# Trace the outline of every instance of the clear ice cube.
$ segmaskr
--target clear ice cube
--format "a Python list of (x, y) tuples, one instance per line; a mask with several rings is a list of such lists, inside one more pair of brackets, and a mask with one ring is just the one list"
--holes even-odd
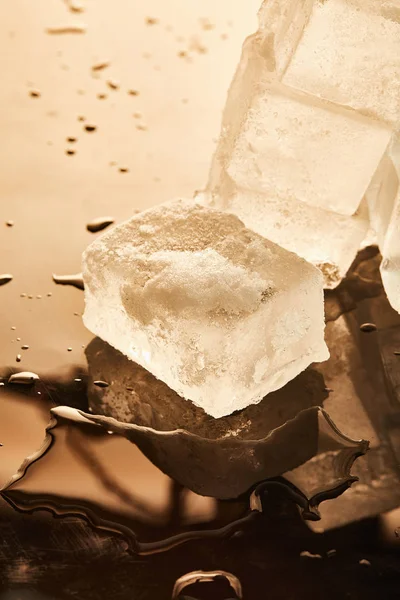
[(326, 360), (328, 353), (323, 337), (324, 322), (321, 272), (307, 262), (246, 228), (236, 216), (208, 208), (191, 201), (178, 200), (147, 210), (107, 232), (89, 246), (82, 257), (86, 305), (83, 322), (91, 331), (152, 373), (183, 397), (192, 401), (214, 417), (221, 417), (259, 401), (268, 393), (283, 386), (312, 362)]
[(381, 273), (383, 284), (388, 298), (393, 308), (400, 313), (400, 184), (400, 137), (396, 135), (388, 153), (387, 161), (389, 165), (388, 170), (381, 186), (380, 202), (374, 206), (374, 211), (370, 206), (371, 219), (377, 231), (382, 256)]
[[(266, 0), (259, 11), (259, 30), (245, 41), (242, 56), (229, 92), (223, 118), (221, 135), (212, 166), (204, 202), (235, 213), (258, 232), (319, 266), (323, 265), (326, 287), (334, 287), (345, 274), (368, 230), (368, 217), (363, 204), (377, 193), (376, 183), (396, 125), (400, 119), (400, 3), (396, 1), (345, 0)], [(299, 228), (294, 237), (296, 220)]]
[(395, 126), (399, 120), (400, 110), (400, 2), (393, 0), (315, 0), (309, 3), (309, 16), (302, 35), (283, 76), (283, 81), (286, 85), (297, 88), (344, 106), (348, 106), (373, 118)]
[(390, 140), (391, 130), (356, 113), (292, 90), (280, 84), (262, 86), (246, 116), (226, 164), (227, 173), (238, 188), (253, 191), (284, 200), (299, 201), (342, 214), (352, 215), (356, 212)]

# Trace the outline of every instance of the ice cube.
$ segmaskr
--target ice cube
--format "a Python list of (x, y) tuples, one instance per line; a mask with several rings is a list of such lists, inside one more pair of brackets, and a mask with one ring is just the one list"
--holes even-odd
[(400, 139), (399, 135), (394, 135), (390, 146), (382, 161), (367, 195), (367, 199), (372, 227), (375, 231), (382, 256), (381, 272), (383, 284), (388, 298), (393, 308), (400, 313), (400, 184)]
[(340, 213), (350, 215), (356, 212), (390, 140), (391, 130), (356, 113), (292, 90), (279, 84), (262, 86), (254, 99), (235, 141), (226, 164), (227, 173), (238, 188), (252, 191), (285, 200), (295, 200)]
[[(210, 205), (232, 211), (267, 238), (317, 264), (330, 265), (325, 283), (328, 288), (336, 285), (347, 271), (368, 229), (368, 218), (363, 203), (373, 187), (400, 116), (400, 3), (365, 0), (266, 0), (259, 11), (259, 31), (245, 41), (241, 60), (229, 92), (223, 118), (221, 136), (212, 165), (206, 197)], [(299, 229), (293, 236), (296, 221)]]
[(190, 201), (178, 200), (147, 210), (107, 232), (88, 247), (83, 256), (86, 306), (83, 321), (90, 330), (163, 381), (180, 395), (192, 401), (214, 417), (221, 417), (259, 401), (268, 393), (283, 386), (312, 362), (325, 360), (329, 355), (323, 338), (324, 324), (322, 294), (322, 276), (317, 269), (300, 258), (247, 229), (237, 217)]
[(398, 0), (316, 0), (307, 3), (308, 18), (302, 35), (287, 66), (282, 80), (286, 85), (297, 88), (344, 106), (348, 106), (373, 118), (396, 126), (400, 116), (400, 4)]
[[(360, 245), (367, 233), (368, 225), (368, 209), (364, 201), (355, 215), (350, 217), (312, 207), (286, 199), (265, 196), (239, 190), (226, 202), (226, 209), (235, 214), (250, 228), (288, 250), (297, 254), (316, 266), (322, 271), (324, 278), (324, 287), (329, 289), (337, 286), (345, 275), (352, 263)], [(221, 209), (220, 201), (210, 202), (208, 196), (202, 196), (204, 202)]]
[(381, 266), (381, 273), (384, 286), (387, 296), (393, 308), (400, 313), (400, 193), (397, 198), (396, 204), (383, 248), (383, 258)]
[(383, 284), (388, 298), (393, 308), (400, 313), (400, 187), (399, 183), (400, 179), (400, 136), (395, 136), (389, 152), (389, 158), (392, 168), (390, 172), (391, 177), (386, 176), (386, 186), (384, 182), (381, 187), (386, 194), (382, 199), (381, 205), (374, 215), (379, 217), (382, 224), (380, 248), (383, 258), (381, 266), (381, 272)]

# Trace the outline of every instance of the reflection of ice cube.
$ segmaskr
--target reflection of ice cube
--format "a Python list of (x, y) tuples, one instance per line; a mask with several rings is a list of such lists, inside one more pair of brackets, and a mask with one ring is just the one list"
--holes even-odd
[[(400, 452), (400, 390), (398, 384), (400, 357), (394, 354), (400, 349), (400, 317), (390, 306), (381, 288), (374, 290), (380, 283), (378, 264), (379, 255), (355, 266), (350, 275), (341, 285), (343, 296), (347, 298), (357, 277), (365, 288), (364, 297), (358, 296), (354, 304), (354, 308), (334, 321), (328, 322), (326, 328), (326, 341), (331, 354), (329, 361), (318, 366), (318, 370), (323, 374), (326, 385), (331, 391), (328, 399), (324, 401), (324, 407), (341, 431), (351, 437), (361, 436), (370, 440), (370, 451), (357, 460), (352, 471), (360, 480), (333, 503), (322, 503), (321, 508), (322, 521), (319, 525), (327, 529), (381, 513), (400, 506), (399, 464)], [(320, 485), (326, 471), (325, 459), (321, 456), (316, 458), (313, 469), (300, 467), (305, 486)], [(360, 332), (360, 324), (371, 321), (377, 325), (377, 331), (370, 333)], [(368, 297), (368, 287), (373, 293), (373, 297)]]
[[(90, 330), (148, 370), (182, 396), (192, 401), (214, 417), (221, 417), (259, 401), (268, 393), (282, 387), (312, 362), (326, 359), (328, 355), (323, 338), (324, 323), (321, 274), (312, 265), (247, 229), (237, 217), (187, 201), (175, 201), (148, 210), (107, 232), (90, 245), (83, 256), (86, 308), (83, 320)], [(145, 226), (157, 227), (157, 234), (150, 235)]]

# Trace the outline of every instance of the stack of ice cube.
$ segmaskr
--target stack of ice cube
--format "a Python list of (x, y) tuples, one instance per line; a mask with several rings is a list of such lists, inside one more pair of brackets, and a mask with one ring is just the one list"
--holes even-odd
[(83, 322), (90, 330), (167, 384), (180, 395), (192, 401), (214, 417), (220, 417), (259, 401), (268, 393), (281, 387), (313, 362), (328, 359), (328, 352), (324, 340), (323, 279), (319, 270), (301, 258), (269, 241), (247, 228), (236, 216), (191, 201), (177, 200), (145, 211), (107, 232), (89, 246), (82, 257), (86, 305)]
[(400, 311), (400, 216), (398, 184), (400, 154), (396, 149), (396, 130), (400, 121), (400, 1), (393, 0), (265, 0), (259, 12), (259, 31), (245, 41), (242, 57), (229, 92), (223, 119), (221, 136), (212, 167), (205, 201), (237, 214), (247, 226), (320, 267), (324, 274), (326, 287), (334, 287), (346, 273), (371, 224), (377, 231), (383, 256), (382, 274), (390, 301)]

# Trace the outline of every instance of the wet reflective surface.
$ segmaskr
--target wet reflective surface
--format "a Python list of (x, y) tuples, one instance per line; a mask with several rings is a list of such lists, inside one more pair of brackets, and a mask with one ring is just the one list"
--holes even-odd
[[(117, 599), (167, 600), (172, 597), (175, 581), (191, 573), (227, 571), (242, 588), (223, 578), (194, 582), (177, 592), (191, 598), (228, 599), (242, 593), (244, 599), (397, 598), (400, 590), (399, 541), (400, 514), (393, 512), (383, 519), (377, 515), (400, 506), (400, 355), (400, 317), (388, 305), (380, 283), (378, 250), (369, 247), (360, 253), (348, 278), (338, 289), (327, 293), (327, 339), (332, 359), (311, 368), (258, 406), (215, 422), (89, 332), (82, 325), (83, 295), (79, 276), (81, 251), (114, 217), (117, 222), (142, 209), (181, 194), (187, 196), (204, 184), (227, 88), (238, 59), (242, 38), (254, 28), (257, 2), (236, 3), (136, 2), (119, 1), (111, 16), (107, 2), (32, 2), (18, 0), (0, 5), (2, 83), (0, 99), (7, 109), (0, 118), (5, 142), (0, 149), (2, 193), (0, 319), (0, 488), (8, 483), (28, 456), (32, 456), (0, 502), (0, 600)], [(85, 33), (64, 31), (85, 21)], [(367, 455), (356, 458), (366, 448), (358, 439), (371, 442)]]
[[(373, 598), (384, 589), (387, 598), (397, 596), (399, 577), (395, 515), (383, 521), (375, 516), (400, 505), (398, 463), (399, 439), (395, 432), (398, 419), (397, 351), (399, 338), (399, 316), (391, 310), (379, 287), (378, 255), (374, 252), (363, 266), (369, 270), (377, 291), (372, 298), (358, 298), (355, 308), (328, 323), (327, 338), (331, 353), (330, 361), (311, 369), (283, 388), (273, 404), (269, 396), (258, 406), (215, 422), (178, 398), (169, 402), (174, 393), (141, 369), (124, 365), (126, 359), (95, 337), (85, 349), (87, 363), (79, 367), (59, 369), (56, 374), (21, 372), (16, 366), (4, 368), (1, 389), (1, 482), (3, 486), (17, 472), (26, 456), (35, 453), (5, 492), (1, 514), (1, 581), (5, 590), (33, 588), (48, 597), (101, 598), (119, 588), (116, 597), (127, 598), (134, 591), (149, 599), (171, 597), (175, 579), (197, 570), (225, 570), (239, 578), (245, 597), (255, 598), (268, 581), (273, 598), (337, 597), (345, 590), (350, 598)], [(296, 414), (318, 415), (295, 426), (280, 448), (279, 461), (298, 458), (299, 440), (292, 437), (304, 431), (311, 454), (305, 463), (260, 486), (243, 478), (244, 486), (256, 488), (232, 500), (217, 500), (194, 493), (177, 482), (190, 474), (189, 485), (216, 485), (212, 470), (221, 467), (223, 489), (233, 490), (218, 448), (228, 443), (251, 445), (274, 428), (296, 423)], [(163, 473), (137, 448), (136, 443), (157, 464), (158, 437), (173, 432), (181, 421), (199, 445), (193, 446), (194, 459), (213, 445), (213, 462), (194, 479), (179, 441), (170, 457), (164, 447)], [(195, 598), (230, 598), (228, 590), (215, 581), (193, 585), (181, 594)], [(357, 454), (366, 448), (345, 435), (370, 439), (371, 449), (353, 464)], [(20, 513), (13, 509), (47, 508), (54, 515), (72, 515), (60, 521), (46, 512)], [(129, 418), (115, 414), (121, 397), (129, 401)], [(376, 332), (364, 333), (358, 325), (367, 319), (376, 324)], [(318, 407), (322, 404), (342, 431), (335, 439), (335, 427)], [(241, 480), (239, 458), (231, 475), (236, 487)], [(51, 415), (52, 419), (44, 446), (42, 440)], [(345, 492), (354, 475), (361, 479)], [(265, 464), (276, 464), (271, 454)], [(166, 474), (174, 469), (175, 482)], [(144, 403), (137, 404), (140, 392)]]

